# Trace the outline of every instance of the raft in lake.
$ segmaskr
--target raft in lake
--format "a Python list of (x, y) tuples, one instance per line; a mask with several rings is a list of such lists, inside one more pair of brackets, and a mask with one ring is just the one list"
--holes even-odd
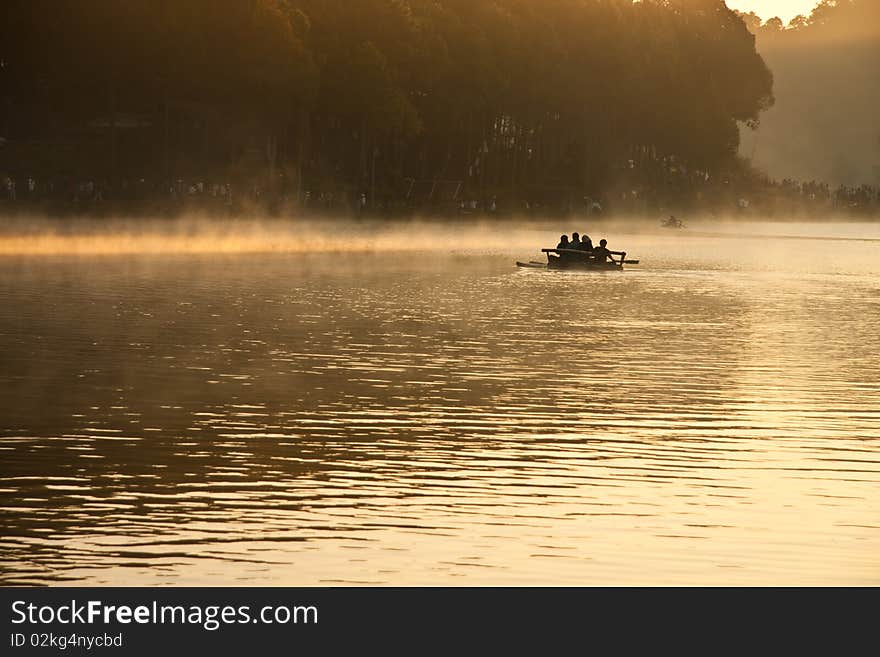
[[(597, 271), (610, 271), (623, 270), (624, 264), (639, 264), (639, 260), (627, 259), (626, 252), (620, 252), (608, 251), (611, 256), (611, 260), (601, 261), (593, 257), (592, 252), (569, 249), (545, 249), (541, 251), (546, 254), (548, 259), (546, 263), (534, 261), (526, 263), (517, 261), (516, 265), (521, 268), (552, 270)], [(619, 256), (619, 260), (614, 260), (613, 255)]]

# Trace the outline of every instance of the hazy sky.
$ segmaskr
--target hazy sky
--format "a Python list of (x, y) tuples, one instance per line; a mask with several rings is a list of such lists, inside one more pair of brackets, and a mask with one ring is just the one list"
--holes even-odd
[(730, 8), (748, 12), (753, 11), (765, 20), (778, 15), (786, 24), (792, 18), (799, 14), (808, 15), (814, 7), (818, 4), (819, 0), (727, 0), (727, 4)]

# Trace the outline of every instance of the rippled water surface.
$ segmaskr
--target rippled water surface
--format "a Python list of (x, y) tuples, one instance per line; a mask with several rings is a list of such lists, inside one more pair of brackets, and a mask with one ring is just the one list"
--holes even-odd
[(425, 250), (338, 254), (251, 253), (152, 255), (5, 256), (0, 259), (0, 470), (0, 582), (136, 585), (521, 584), (880, 584), (880, 226), (788, 224), (629, 234), (620, 229), (608, 238), (642, 262), (624, 272), (572, 273), (517, 270), (513, 261), (533, 259), (560, 231), (521, 231), (514, 242), (462, 238)]

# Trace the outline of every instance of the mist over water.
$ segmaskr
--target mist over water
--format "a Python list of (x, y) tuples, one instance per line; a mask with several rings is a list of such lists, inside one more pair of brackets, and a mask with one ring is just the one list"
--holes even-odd
[[(475, 219), (445, 220), (417, 218), (396, 221), (313, 218), (246, 218), (220, 219), (194, 214), (181, 218), (133, 219), (45, 218), (26, 215), (7, 217), (0, 229), (0, 257), (53, 256), (164, 256), (187, 255), (222, 256), (244, 254), (382, 253), (387, 256), (417, 251), (427, 258), (445, 257), (450, 254), (501, 253), (542, 257), (541, 246), (555, 246), (561, 232), (590, 232), (594, 242), (605, 236), (614, 250), (640, 246), (631, 240), (646, 237), (666, 252), (676, 249), (680, 237), (715, 237), (743, 239), (780, 238), (827, 240), (880, 240), (880, 222), (854, 222), (844, 218), (828, 222), (766, 221), (732, 218), (687, 222), (687, 231), (679, 232), (660, 227), (657, 221), (634, 218), (603, 219), (593, 218), (549, 219)], [(331, 268), (346, 267), (346, 260), (335, 259), (327, 261)], [(761, 243), (756, 246), (770, 260), (765, 250), (774, 244)], [(741, 244), (728, 246), (739, 251), (755, 246)], [(628, 238), (627, 244), (614, 243), (618, 235)], [(148, 266), (149, 258), (138, 263)]]
[[(880, 351), (880, 224), (705, 223), (673, 231), (646, 224), (569, 221), (483, 225), (250, 222), (217, 225), (194, 220), (175, 224), (44, 224), (39, 231), (6, 230), (0, 238), (0, 375), (4, 391), (0, 409), (0, 579), (3, 583), (146, 584), (880, 584)], [(556, 272), (517, 270), (513, 262), (541, 259), (540, 248), (577, 229), (642, 262), (622, 272)]]

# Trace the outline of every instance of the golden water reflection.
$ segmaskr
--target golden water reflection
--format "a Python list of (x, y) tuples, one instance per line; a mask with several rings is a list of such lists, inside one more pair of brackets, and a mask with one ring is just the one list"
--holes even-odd
[(630, 235), (626, 247), (645, 263), (620, 274), (517, 271), (510, 264), (530, 253), (496, 251), (453, 254), (353, 254), (344, 258), (282, 254), (168, 257), (10, 258), (0, 260), (2, 381), (0, 578), (4, 583), (289, 585), (366, 584), (880, 584), (880, 349), (880, 244), (870, 240), (847, 245), (847, 258), (830, 258), (824, 241), (726, 238), (716, 231), (710, 235)]

